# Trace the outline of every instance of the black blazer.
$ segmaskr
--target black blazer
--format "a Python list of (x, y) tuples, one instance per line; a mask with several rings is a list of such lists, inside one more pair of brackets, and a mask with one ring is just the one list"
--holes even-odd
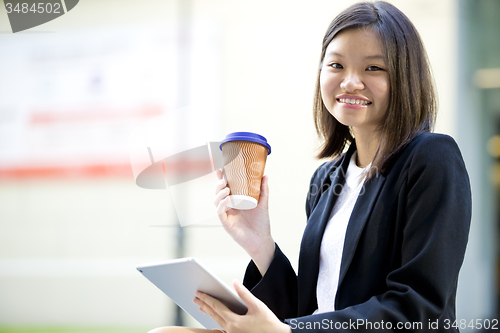
[[(320, 244), (329, 216), (344, 182), (349, 160), (356, 148), (354, 143), (339, 159), (321, 165), (312, 177), (306, 204), (307, 222), (300, 249), (298, 277), (288, 261), (277, 245), (273, 261), (263, 278), (254, 263), (250, 261), (243, 283), (282, 320), (286, 320), (294, 332), (339, 332), (367, 330), (386, 331), (408, 322), (420, 331), (439, 332), (454, 331), (456, 289), (459, 270), (462, 264), (467, 243), (471, 216), (471, 195), (468, 175), (458, 146), (450, 136), (422, 132), (398, 152), (384, 173), (377, 174), (365, 184), (357, 200), (348, 224), (342, 257), (338, 289), (335, 300), (336, 311), (310, 316), (317, 308), (316, 289), (319, 267)], [(435, 331), (436, 319), (439, 329)]]

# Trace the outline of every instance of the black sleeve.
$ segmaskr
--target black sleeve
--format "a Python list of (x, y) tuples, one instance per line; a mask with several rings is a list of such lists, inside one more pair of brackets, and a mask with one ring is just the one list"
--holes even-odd
[(297, 316), (297, 277), (289, 261), (276, 244), (274, 257), (268, 269), (263, 277), (261, 275), (255, 263), (251, 261), (247, 268), (243, 283), (252, 293), (255, 296), (267, 305), (282, 322), (286, 318)]
[[(257, 267), (253, 261), (250, 262), (245, 273), (243, 284), (258, 298), (266, 304), (282, 322), (286, 318), (297, 317), (297, 299), (298, 295), (296, 274), (287, 258), (276, 244), (274, 257), (264, 277), (262, 277)], [(308, 218), (313, 207), (313, 203), (317, 202), (318, 191), (314, 188), (314, 184), (319, 182), (316, 179), (326, 162), (318, 167), (311, 178), (306, 203), (306, 213)]]
[[(389, 273), (386, 278), (388, 290), (382, 294), (371, 297), (368, 301), (336, 311), (285, 320), (295, 332), (351, 332), (370, 331), (369, 326), (355, 326), (354, 323), (389, 323), (394, 326), (398, 323), (422, 323), (422, 327), (413, 331), (424, 332), (444, 332), (444, 322), (439, 322), (439, 330), (430, 329), (429, 322), (442, 318), (454, 318), (454, 306), (458, 274), (464, 258), (471, 218), (471, 195), (468, 175), (458, 147), (453, 139), (447, 136), (440, 135), (424, 141), (416, 148), (407, 170), (406, 183), (402, 186), (400, 195), (405, 198), (405, 205), (403, 210), (404, 224), (402, 229), (403, 241), (401, 248), (401, 265)], [(385, 330), (372, 328), (374, 332), (390, 331), (386, 326)], [(310, 327), (311, 323), (317, 323), (317, 327)]]

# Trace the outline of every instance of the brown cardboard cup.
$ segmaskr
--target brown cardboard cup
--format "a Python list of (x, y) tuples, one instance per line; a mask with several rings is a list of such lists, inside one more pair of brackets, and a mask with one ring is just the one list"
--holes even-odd
[(222, 142), (221, 148), (224, 164), (223, 175), (230, 190), (230, 207), (241, 210), (253, 209), (257, 206), (260, 193), (261, 182), (264, 172), (267, 156), (271, 150), (266, 146), (256, 142), (239, 140)]

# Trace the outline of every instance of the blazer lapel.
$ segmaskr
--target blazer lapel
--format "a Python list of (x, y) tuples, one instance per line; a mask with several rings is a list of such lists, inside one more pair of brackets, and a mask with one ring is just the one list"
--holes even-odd
[[(353, 142), (349, 149), (339, 162), (334, 164), (328, 172), (327, 176), (320, 180), (330, 184), (327, 190), (321, 196), (319, 201), (309, 217), (302, 239), (299, 260), (299, 266), (298, 283), (299, 291), (298, 316), (310, 314), (317, 308), (316, 289), (320, 259), (320, 250), (322, 238), (325, 229), (341, 188), (345, 181), (345, 176), (350, 159), (355, 150), (355, 145)], [(317, 188), (321, 188), (323, 184), (315, 184)]]
[(364, 185), (364, 192), (358, 198), (353, 209), (348, 225), (345, 238), (341, 264), (340, 274), (338, 286), (340, 286), (352, 261), (354, 254), (364, 227), (369, 218), (380, 191), (386, 179), (382, 174), (377, 174)]

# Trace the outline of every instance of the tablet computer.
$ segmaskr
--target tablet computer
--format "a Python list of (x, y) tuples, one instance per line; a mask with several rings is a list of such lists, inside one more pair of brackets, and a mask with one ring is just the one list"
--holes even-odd
[(197, 305), (191, 301), (195, 298), (195, 292), (200, 291), (210, 295), (218, 299), (234, 312), (240, 314), (245, 314), (247, 311), (247, 307), (238, 295), (223, 282), (205, 268), (194, 258), (183, 258), (166, 261), (139, 265), (136, 269), (168, 296), (181, 308), (188, 313), (203, 326), (208, 329), (221, 328), (210, 316), (200, 311)]

